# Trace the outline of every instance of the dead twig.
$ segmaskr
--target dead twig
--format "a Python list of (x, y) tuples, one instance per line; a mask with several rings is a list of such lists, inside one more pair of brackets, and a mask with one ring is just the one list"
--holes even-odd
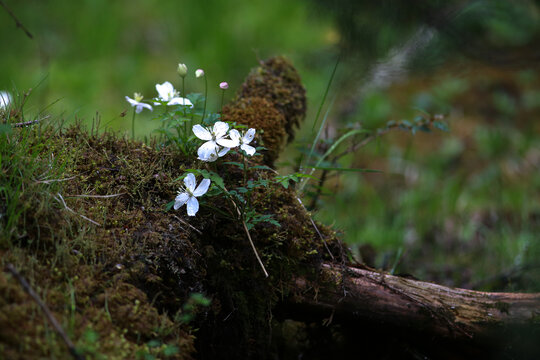
[(74, 359), (79, 360), (83, 360), (86, 358), (77, 352), (75, 346), (53, 315), (47, 306), (40, 298), (33, 289), (23, 276), (18, 272), (12, 264), (7, 264), (6, 269), (9, 272), (17, 279), (23, 288), (33, 299), (39, 306), (47, 318), (50, 323), (56, 331), (61, 337), (67, 346), (70, 353)]
[(73, 176), (71, 177), (62, 179), (58, 179), (42, 180), (38, 180), (34, 183), (40, 183), (49, 184), (55, 182), (59, 182), (68, 181), (73, 179), (77, 177), (78, 176)]
[(127, 194), (125, 193), (117, 193), (119, 194), (101, 195), (65, 195), (66, 198), (108, 198), (118, 197), (119, 196)]
[[(247, 227), (247, 225), (243, 219), (240, 210), (234, 201), (229, 197), (232, 203), (236, 210), (238, 215), (242, 222), (244, 230), (247, 235), (249, 242), (258, 261), (266, 277), (270, 276), (269, 275), (265, 268), (265, 267), (260, 257), (256, 248), (250, 235), (249, 230)], [(228, 190), (224, 188), (224, 189), (228, 194)]]
[(98, 226), (101, 226), (101, 224), (81, 214), (76, 213), (76, 212), (67, 206), (64, 199), (60, 193), (56, 193), (58, 197), (54, 196), (55, 199), (62, 204), (63, 204), (64, 208), (74, 214), (79, 216), (88, 221)]
[(45, 117), (34, 120), (24, 122), (16, 123), (11, 124), (12, 127), (24, 127), (33, 125), (38, 123), (43, 120), (50, 118), (50, 115), (45, 116)]
[(202, 233), (201, 231), (194, 227), (190, 224), (181, 219), (175, 215), (173, 215), (173, 217), (183, 224), (187, 226), (195, 231), (200, 235), (202, 235)]
[(327, 243), (323, 236), (320, 232), (314, 221), (311, 216), (308, 212), (306, 208), (303, 203), (299, 197), (297, 197), (298, 202), (300, 203), (302, 207), (306, 212), (307, 213), (312, 225), (315, 229), (318, 235), (322, 241), (328, 253), (333, 261), (335, 260), (335, 259), (329, 248)]
[(18, 19), (8, 7), (0, 0), (0, 4), (12, 18), (15, 22), (17, 27), (24, 31), (27, 36), (31, 39), (33, 39), (33, 36), (26, 28)]

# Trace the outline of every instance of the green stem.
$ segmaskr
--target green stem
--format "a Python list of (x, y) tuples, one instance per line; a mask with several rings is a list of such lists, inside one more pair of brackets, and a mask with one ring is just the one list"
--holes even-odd
[[(243, 170), (243, 185), (246, 190), (247, 188), (247, 169), (246, 158), (244, 153), (241, 149), (240, 151), (242, 152)], [(249, 198), (250, 198), (250, 193), (248, 192), (250, 191), (246, 192), (246, 197), (244, 200), (243, 208), (242, 211), (242, 215), (244, 221), (245, 219), (245, 209), (246, 209), (248, 205), (247, 203)]]
[(202, 124), (204, 121), (205, 115), (207, 103), (207, 91), (208, 87), (207, 84), (207, 80), (206, 75), (204, 75), (205, 83), (205, 98), (203, 112), (201, 122)]
[(135, 121), (136, 111), (136, 107), (133, 108), (132, 123), (132, 140), (134, 140), (135, 134)]
[(224, 98), (225, 91), (226, 90), (222, 89), (221, 105), (221, 113), (221, 115), (223, 111), (222, 110), (223, 110)]
[[(185, 143), (187, 135), (187, 131), (186, 112), (185, 101), (184, 99), (182, 106), (183, 104), (184, 120), (184, 134), (183, 139)], [(185, 77), (182, 77), (182, 96), (185, 100)]]

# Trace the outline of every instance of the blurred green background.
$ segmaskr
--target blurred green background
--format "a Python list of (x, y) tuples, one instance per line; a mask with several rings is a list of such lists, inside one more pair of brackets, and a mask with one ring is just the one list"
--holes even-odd
[[(422, 134), (396, 131), (337, 161), (336, 166), (377, 169), (383, 173), (330, 173), (313, 210), (316, 218), (342, 232), (358, 260), (397, 273), (411, 273), (418, 277), (451, 285), (493, 290), (540, 290), (540, 107), (539, 2), (467, 1), (370, 2), (341, 0), (209, 1), (136, 0), (28, 1), (3, 0), (35, 37), (29, 40), (4, 9), (0, 8), (0, 89), (21, 93), (40, 84), (31, 96), (27, 111), (36, 113), (42, 110), (73, 122), (77, 117), (88, 125), (98, 112), (110, 130), (128, 131), (131, 119), (119, 115), (130, 107), (123, 97), (140, 91), (147, 98), (157, 96), (154, 85), (168, 80), (180, 88), (176, 67), (179, 62), (186, 63), (190, 71), (186, 84), (186, 92), (203, 92), (203, 81), (194, 77), (194, 69), (203, 68), (208, 76), (210, 109), (217, 110), (220, 102), (219, 81), (229, 81), (228, 99), (232, 98), (247, 73), (259, 60), (274, 55), (287, 55), (298, 69), (308, 92), (308, 115), (295, 143), (290, 145), (281, 160), (281, 173), (292, 171), (302, 150), (309, 149), (316, 133), (311, 129), (338, 54), (341, 60), (322, 113), (329, 112), (321, 148), (351, 128), (377, 129), (390, 120), (411, 119), (424, 112), (445, 115), (451, 131)], [(137, 135), (142, 138), (157, 127), (150, 112), (137, 117)], [(308, 193), (305, 203), (313, 202)]]

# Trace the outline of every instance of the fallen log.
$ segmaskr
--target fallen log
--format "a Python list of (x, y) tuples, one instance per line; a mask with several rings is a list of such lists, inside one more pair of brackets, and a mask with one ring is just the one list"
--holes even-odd
[[(494, 293), (447, 287), (423, 281), (391, 275), (371, 269), (324, 263), (316, 280), (299, 277), (295, 279), (296, 290), (282, 305), (280, 309), (285, 317), (305, 321), (323, 320), (324, 324), (339, 323), (366, 329), (383, 328), (390, 334), (404, 334), (409, 338), (421, 339), (459, 346), (477, 347), (495, 343), (503, 347), (509, 342), (515, 347), (515, 334), (540, 334), (540, 293)], [(520, 352), (540, 352), (540, 347), (535, 340), (528, 339), (526, 346), (521, 348)]]

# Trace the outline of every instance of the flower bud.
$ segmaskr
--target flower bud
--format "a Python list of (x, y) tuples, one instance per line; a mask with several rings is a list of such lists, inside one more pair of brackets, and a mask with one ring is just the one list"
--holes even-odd
[(228, 89), (229, 86), (227, 82), (221, 82), (219, 85), (220, 88), (224, 90)]
[(182, 63), (179, 63), (178, 66), (177, 70), (178, 74), (182, 77), (185, 77), (187, 74), (188, 70), (186, 65)]
[(199, 78), (205, 75), (203, 70), (201, 69), (197, 69), (195, 72), (196, 77)]

